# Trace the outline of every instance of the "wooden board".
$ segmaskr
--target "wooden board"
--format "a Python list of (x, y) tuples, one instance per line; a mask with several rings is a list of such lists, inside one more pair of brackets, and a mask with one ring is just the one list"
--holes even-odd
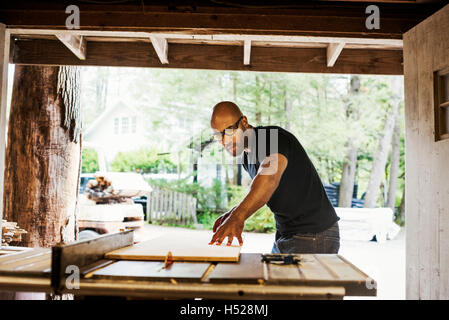
[(170, 250), (172, 254), (174, 261), (228, 261), (235, 262), (239, 260), (241, 246), (236, 245), (228, 246), (224, 244), (220, 246), (208, 244), (212, 237), (212, 233), (207, 234), (188, 233), (177, 237), (169, 236), (163, 236), (153, 239), (131, 246), (115, 250), (105, 254), (105, 259), (132, 260), (150, 260), (163, 261)]
[(51, 266), (51, 250), (42, 248), (34, 248), (36, 249), (27, 250), (20, 252), (2, 256), (0, 258), (0, 275), (29, 275), (50, 276)]
[(209, 267), (211, 263), (199, 262), (177, 262), (165, 269), (161, 269), (165, 263), (157, 261), (127, 261), (118, 261), (107, 266), (92, 273), (91, 277), (94, 279), (105, 279), (138, 280), (168, 280), (173, 279), (177, 281), (200, 281), (203, 275)]
[(261, 253), (241, 253), (239, 263), (218, 263), (206, 279), (212, 283), (258, 283), (265, 278), (264, 273), (264, 265), (261, 261)]
[(80, 60), (68, 50), (60, 41), (44, 40), (16, 40), (14, 44), (14, 52), (10, 62), (16, 64), (49, 65), (117, 66), (130, 67), (182, 68), (197, 69), (287, 72), (337, 73), (354, 74), (403, 74), (402, 50), (344, 49), (332, 69), (327, 66), (326, 48), (253, 47), (251, 51), (251, 65), (243, 65), (243, 49), (239, 46), (188, 44), (172, 43), (169, 48), (169, 64), (161, 64), (156, 54), (148, 43), (138, 42), (87, 42), (87, 49), (88, 54), (85, 60)]

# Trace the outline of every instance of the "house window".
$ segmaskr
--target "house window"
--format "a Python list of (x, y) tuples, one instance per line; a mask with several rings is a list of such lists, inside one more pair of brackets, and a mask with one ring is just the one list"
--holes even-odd
[(123, 117), (122, 120), (122, 134), (127, 134), (129, 131), (129, 118), (127, 117)]
[(434, 108), (435, 114), (435, 141), (449, 139), (449, 67), (440, 71), (434, 72), (434, 82), (435, 104)]
[(137, 121), (136, 116), (133, 116), (132, 118), (131, 127), (131, 131), (132, 133), (136, 133), (136, 125)]
[(119, 134), (119, 120), (120, 119), (116, 118), (114, 120), (114, 134)]

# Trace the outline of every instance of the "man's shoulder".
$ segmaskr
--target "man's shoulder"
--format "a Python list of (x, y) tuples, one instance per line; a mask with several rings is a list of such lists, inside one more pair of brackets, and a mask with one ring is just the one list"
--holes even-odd
[(271, 125), (267, 125), (269, 126), (260, 126), (256, 127), (256, 130), (265, 130), (269, 131), (272, 130), (276, 130), (279, 138), (297, 140), (297, 138), (290, 132), (283, 128), (279, 126)]

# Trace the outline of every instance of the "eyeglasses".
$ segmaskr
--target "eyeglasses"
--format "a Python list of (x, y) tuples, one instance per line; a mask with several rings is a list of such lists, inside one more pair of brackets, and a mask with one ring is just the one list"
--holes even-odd
[(243, 116), (241, 116), (238, 121), (234, 124), (228, 127), (222, 131), (217, 131), (213, 133), (213, 137), (215, 141), (219, 141), (219, 142), (223, 140), (225, 135), (228, 136), (233, 136), (237, 131), (240, 123), (243, 118)]

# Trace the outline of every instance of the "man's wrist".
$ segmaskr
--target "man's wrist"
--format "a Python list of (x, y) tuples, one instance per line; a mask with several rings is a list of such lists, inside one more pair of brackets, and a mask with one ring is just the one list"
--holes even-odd
[(232, 213), (233, 218), (241, 222), (242, 223), (244, 223), (248, 217), (248, 213), (245, 209), (240, 206), (236, 206)]

